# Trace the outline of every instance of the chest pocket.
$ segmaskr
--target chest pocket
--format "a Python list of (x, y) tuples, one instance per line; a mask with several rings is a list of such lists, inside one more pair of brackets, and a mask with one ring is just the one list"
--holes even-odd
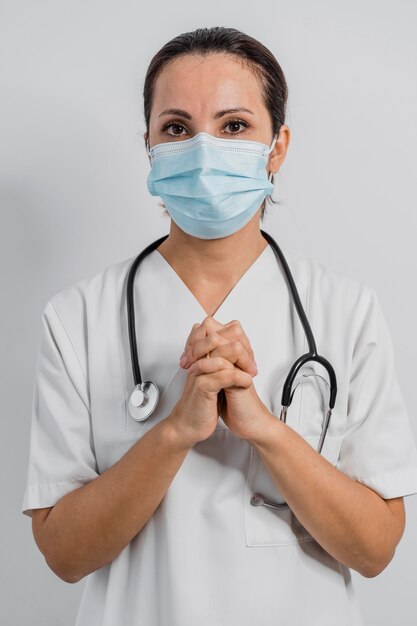
[[(246, 545), (251, 547), (274, 546), (283, 546), (315, 540), (298, 520), (286, 503), (274, 482), (270, 473), (256, 449), (252, 446), (250, 464), (244, 491), (244, 514)], [(293, 386), (293, 398), (287, 413), (286, 424), (300, 435), (317, 451), (325, 415), (327, 411), (330, 392), (327, 374), (319, 364), (305, 365)], [(344, 424), (343, 417), (337, 412), (337, 401), (331, 417), (321, 454), (333, 465), (337, 463), (343, 438)], [(276, 387), (276, 394), (271, 398), (272, 412), (280, 419), (282, 387), (285, 381), (286, 373), (280, 379)]]

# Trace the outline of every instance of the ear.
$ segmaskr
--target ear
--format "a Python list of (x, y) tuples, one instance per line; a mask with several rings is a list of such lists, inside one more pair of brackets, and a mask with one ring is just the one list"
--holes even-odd
[(290, 130), (287, 124), (283, 124), (280, 128), (279, 135), (275, 144), (274, 148), (269, 156), (268, 171), (274, 174), (279, 170), (281, 166), (285, 159), (288, 148), (290, 141)]
[[(144, 140), (145, 144), (145, 147), (146, 151), (148, 150), (149, 144), (149, 136), (146, 130), (143, 135)], [(149, 155), (148, 152), (147, 152), (148, 156), (148, 159), (151, 164), (151, 160)]]

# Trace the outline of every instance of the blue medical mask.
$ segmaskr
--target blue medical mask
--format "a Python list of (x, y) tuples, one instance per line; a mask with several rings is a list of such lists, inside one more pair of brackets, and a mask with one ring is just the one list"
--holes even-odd
[(275, 188), (268, 178), (266, 168), (268, 157), (276, 142), (276, 134), (271, 146), (255, 141), (217, 138), (202, 131), (190, 139), (160, 143), (152, 147), (148, 152), (152, 165), (147, 181), (149, 191), (152, 195), (161, 197), (172, 219), (184, 231), (193, 236), (205, 239), (214, 239), (230, 235), (242, 228), (254, 215), (267, 195)]

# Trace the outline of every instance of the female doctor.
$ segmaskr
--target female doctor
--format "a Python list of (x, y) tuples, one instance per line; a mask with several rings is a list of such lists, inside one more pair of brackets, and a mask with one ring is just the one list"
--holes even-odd
[(395, 372), (391, 338), (375, 290), (310, 260), (284, 252), (320, 351), (337, 373), (337, 396), (322, 448), (318, 451), (330, 385), (324, 364), (313, 360), (301, 369), (285, 419), (280, 418), (282, 388), (292, 363), (307, 350), (306, 337), (297, 315), (283, 268), (259, 226), (272, 185), (271, 179), (284, 162), (291, 134), (284, 121), (288, 87), (278, 62), (260, 42), (232, 28), (209, 28), (183, 34), (164, 45), (150, 63), (144, 86), (145, 140), (151, 166), (148, 181), (151, 194), (161, 197), (171, 219), (169, 235), (143, 259), (133, 279), (135, 339), (145, 380), (153, 381), (160, 395), (150, 415), (132, 420), (131, 390), (135, 388), (128, 341), (127, 278), (134, 259), (127, 259), (54, 294), (44, 308), (33, 405), (29, 469), (22, 511), (31, 517), (34, 537), (50, 568), (64, 581), (76, 582), (87, 576), (76, 626), (127, 626), (300, 625), (362, 625), (349, 569), (374, 578), (389, 564), (403, 533), (405, 521), (403, 497), (417, 492), (417, 451)]

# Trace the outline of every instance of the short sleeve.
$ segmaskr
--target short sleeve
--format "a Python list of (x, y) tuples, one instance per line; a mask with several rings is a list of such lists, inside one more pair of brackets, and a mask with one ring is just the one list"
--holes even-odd
[(388, 326), (376, 293), (373, 289), (367, 288), (368, 298), (365, 311), (361, 313), (362, 322), (357, 326), (357, 335), (352, 360), (352, 373), (349, 386), (347, 426), (336, 467), (347, 475), (372, 489), (385, 499), (409, 495), (417, 493), (417, 449), (409, 417), (396, 376), (393, 346)]
[(52, 506), (67, 493), (83, 485), (98, 476), (97, 465), (93, 445), (89, 404), (89, 395), (85, 374), (69, 337), (58, 316), (51, 298), (46, 305), (42, 314), (41, 334), (35, 372), (35, 380), (33, 389), (29, 457), (26, 488), (21, 508), (23, 514), (32, 517), (32, 509)]

